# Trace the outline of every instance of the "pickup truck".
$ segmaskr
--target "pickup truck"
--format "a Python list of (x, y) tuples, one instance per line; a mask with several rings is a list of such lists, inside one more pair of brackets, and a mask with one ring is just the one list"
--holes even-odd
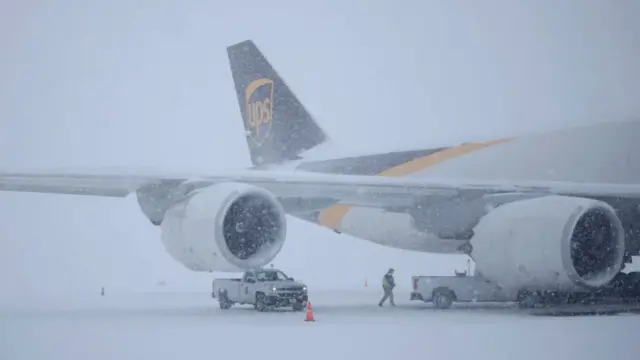
[(532, 308), (552, 305), (610, 303), (640, 300), (640, 275), (634, 274), (619, 273), (610, 284), (595, 291), (577, 291), (569, 293), (555, 292), (525, 291), (507, 290), (483, 278), (481, 274), (466, 277), (466, 274), (456, 273), (456, 276), (412, 276), (413, 289), (410, 296), (410, 300), (418, 300), (426, 302), (432, 302), (436, 308), (446, 309), (452, 306), (454, 302), (516, 302), (520, 308)]
[(303, 284), (296, 281), (281, 271), (276, 269), (259, 269), (261, 270), (245, 271), (241, 279), (214, 279), (212, 285), (212, 297), (217, 298), (221, 309), (225, 310), (230, 308), (235, 304), (252, 304), (257, 311), (265, 311), (273, 308), (291, 306), (294, 311), (301, 311), (306, 308), (308, 300), (307, 287)]
[(518, 292), (508, 291), (478, 275), (470, 276), (458, 274), (455, 276), (412, 276), (412, 283), (413, 289), (410, 296), (410, 300), (418, 300), (426, 302), (433, 302), (434, 306), (439, 309), (446, 309), (452, 306), (454, 302), (516, 302), (518, 299)]

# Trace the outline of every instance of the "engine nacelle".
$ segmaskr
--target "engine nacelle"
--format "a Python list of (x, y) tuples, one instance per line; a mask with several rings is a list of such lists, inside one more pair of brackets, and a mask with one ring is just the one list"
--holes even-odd
[(481, 220), (474, 230), (475, 234), (471, 241), (477, 270), (488, 279), (506, 288), (519, 289), (561, 291), (578, 291), (596, 289), (609, 283), (622, 268), (625, 249), (624, 229), (614, 209), (606, 203), (596, 200), (564, 196), (546, 196), (506, 204), (494, 209)]
[(281, 250), (286, 236), (286, 220), (285, 213), (279, 201), (267, 190), (247, 184), (223, 183), (214, 185), (195, 191), (184, 200), (171, 207), (166, 213), (161, 226), (161, 238), (168, 253), (179, 262), (194, 271), (227, 271), (232, 272), (261, 267), (273, 260)]

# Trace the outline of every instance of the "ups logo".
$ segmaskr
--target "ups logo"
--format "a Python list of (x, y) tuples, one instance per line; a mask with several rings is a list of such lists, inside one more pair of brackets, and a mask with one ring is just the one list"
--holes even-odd
[(245, 91), (245, 121), (248, 134), (251, 139), (258, 148), (268, 139), (271, 131), (273, 116), (273, 107), (274, 83), (271, 79), (261, 78), (251, 82), (247, 87)]

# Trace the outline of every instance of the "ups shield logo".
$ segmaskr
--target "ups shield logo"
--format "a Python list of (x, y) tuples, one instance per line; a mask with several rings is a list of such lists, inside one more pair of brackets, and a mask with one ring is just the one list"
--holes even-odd
[(247, 87), (245, 91), (245, 121), (248, 135), (257, 147), (261, 147), (269, 137), (271, 132), (273, 117), (273, 107), (274, 83), (271, 79), (261, 78), (251, 82)]

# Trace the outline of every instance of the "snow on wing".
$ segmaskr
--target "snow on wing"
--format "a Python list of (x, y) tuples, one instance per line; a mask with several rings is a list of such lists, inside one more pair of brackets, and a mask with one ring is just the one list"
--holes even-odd
[(480, 196), (485, 194), (512, 193), (558, 194), (591, 197), (640, 198), (640, 184), (623, 185), (619, 184), (606, 184), (532, 181), (523, 182), (501, 181), (464, 181), (457, 179), (424, 179), (378, 176), (321, 174), (300, 172), (258, 171), (248, 170), (211, 175), (175, 174), (155, 175), (149, 174), (139, 175), (86, 173), (24, 172), (0, 172), (0, 191), (9, 191), (123, 197), (145, 186), (167, 182), (199, 181), (213, 184), (227, 182), (239, 182), (260, 186), (272, 192), (279, 197), (318, 198), (331, 198), (346, 204), (365, 206), (382, 207), (410, 204), (418, 197), (430, 195), (458, 196), (464, 193)]

